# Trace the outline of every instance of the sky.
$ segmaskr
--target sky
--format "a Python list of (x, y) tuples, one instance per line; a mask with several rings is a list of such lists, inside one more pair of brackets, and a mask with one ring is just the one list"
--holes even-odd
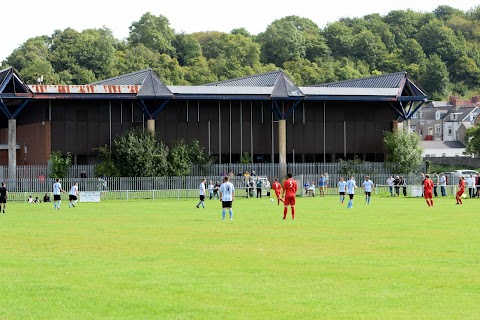
[(411, 9), (415, 11), (430, 12), (440, 5), (447, 5), (466, 11), (480, 5), (478, 0), (447, 1), (427, 0), (349, 0), (329, 0), (325, 1), (313, 0), (243, 0), (239, 1), (217, 0), (156, 0), (115, 1), (107, 0), (56, 1), (52, 0), (25, 0), (21, 2), (11, 1), (3, 1), (0, 7), (0, 19), (2, 27), (0, 34), (0, 61), (2, 61), (24, 42), (30, 38), (44, 35), (51, 36), (55, 30), (63, 30), (69, 27), (81, 32), (86, 29), (108, 27), (117, 39), (123, 39), (128, 36), (130, 24), (139, 20), (144, 13), (149, 12), (156, 16), (161, 15), (166, 17), (175, 31), (189, 33), (203, 31), (214, 31), (229, 32), (233, 29), (243, 27), (253, 34), (261, 33), (275, 20), (291, 15), (295, 15), (313, 20), (320, 28), (343, 17), (361, 17), (373, 13), (384, 15), (393, 10)]

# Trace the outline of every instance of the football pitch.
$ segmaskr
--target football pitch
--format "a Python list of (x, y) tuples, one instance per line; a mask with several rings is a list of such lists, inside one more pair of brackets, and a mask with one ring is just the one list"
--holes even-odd
[(297, 198), (296, 220), (282, 219), (283, 207), (271, 202), (269, 198), (251, 199), (237, 198), (234, 204), (234, 220), (221, 221), (221, 203), (217, 200), (205, 200), (206, 208), (195, 209), (197, 200), (106, 201), (99, 203), (78, 203), (76, 208), (68, 208), (68, 203), (63, 201), (61, 210), (53, 210), (53, 204), (8, 203), (6, 214), (0, 214), (0, 320), (27, 319), (480, 319), (480, 199), (467, 199), (462, 206), (456, 205), (453, 197), (435, 199), (435, 208), (429, 208), (421, 198), (396, 198), (373, 196), (370, 206), (365, 206), (362, 194), (357, 194), (353, 209), (340, 204), (336, 196), (305, 198)]

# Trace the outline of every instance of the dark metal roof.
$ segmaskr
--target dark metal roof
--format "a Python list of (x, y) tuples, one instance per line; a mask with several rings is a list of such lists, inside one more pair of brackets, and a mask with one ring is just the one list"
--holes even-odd
[(360, 88), (399, 88), (403, 85), (403, 81), (408, 73), (405, 72), (399, 72), (395, 73), (377, 76), (335, 82), (316, 85), (313, 87), (337, 87)]
[(100, 85), (113, 86), (128, 85), (132, 86), (136, 85), (141, 86), (141, 88), (136, 96), (143, 98), (148, 98), (171, 97), (174, 95), (172, 93), (162, 81), (156, 75), (151, 68), (135, 72), (96, 82), (95, 82), (90, 85)]
[(303, 97), (304, 95), (302, 92), (282, 70), (279, 70), (270, 72), (239, 78), (213, 83), (207, 84), (204, 86), (229, 87), (273, 87), (271, 94), (271, 98), (282, 98)]
[(279, 78), (284, 72), (280, 70), (269, 72), (266, 73), (249, 76), (233, 79), (217, 82), (213, 83), (205, 84), (205, 86), (227, 86), (250, 87), (273, 87)]
[(25, 84), (16, 71), (12, 66), (8, 68), (0, 71), (0, 94), (32, 94), (31, 89)]
[(0, 87), (2, 87), (4, 82), (5, 81), (8, 74), (11, 68), (6, 68), (8, 69), (0, 70)]
[(148, 68), (150, 69), (146, 69), (131, 73), (99, 81), (90, 84), (93, 85), (142, 85), (148, 75), (148, 74), (152, 73), (152, 69)]

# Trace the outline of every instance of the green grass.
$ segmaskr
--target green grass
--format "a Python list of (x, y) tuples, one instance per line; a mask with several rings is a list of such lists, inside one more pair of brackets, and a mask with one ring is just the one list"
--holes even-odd
[(61, 210), (54, 211), (51, 204), (9, 203), (6, 214), (0, 214), (0, 319), (295, 319), (480, 319), (480, 216), (478, 199), (467, 199), (462, 206), (456, 206), (453, 198), (435, 200), (435, 208), (429, 209), (422, 199), (406, 198), (373, 197), (371, 205), (365, 206), (361, 195), (357, 195), (353, 210), (338, 204), (337, 197), (297, 198), (297, 220), (282, 220), (282, 207), (263, 199), (237, 199), (234, 204), (234, 221), (221, 221), (220, 201), (206, 200), (207, 209), (195, 209), (196, 200), (106, 201), (98, 204), (82, 203), (71, 209), (63, 202)]

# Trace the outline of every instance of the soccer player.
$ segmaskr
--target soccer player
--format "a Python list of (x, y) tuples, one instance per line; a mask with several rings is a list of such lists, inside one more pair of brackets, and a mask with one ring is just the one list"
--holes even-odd
[(233, 184), (229, 181), (229, 177), (225, 175), (224, 179), (224, 183), (220, 186), (220, 190), (219, 192), (220, 196), (220, 200), (222, 203), (222, 220), (225, 220), (226, 210), (227, 208), (229, 210), (230, 220), (233, 220), (233, 212), (232, 205), (234, 198), (234, 193), (235, 189)]
[(424, 193), (424, 197), (429, 207), (433, 207), (434, 203), (433, 202), (432, 190), (433, 192), (434, 184), (432, 180), (431, 180), (428, 174), (426, 174), (423, 183)]
[(340, 203), (343, 204), (345, 199), (346, 186), (346, 182), (343, 177), (340, 177), (340, 179), (338, 183), (337, 183), (339, 195), (340, 195)]
[(292, 177), (292, 173), (287, 173), (287, 179), (284, 181), (283, 186), (282, 198), (284, 198), (284, 214), (283, 219), (286, 219), (287, 212), (288, 210), (288, 206), (292, 207), (291, 208), (292, 219), (296, 218), (295, 217), (295, 207), (296, 197), (297, 187), (297, 183)]
[(353, 206), (353, 201), (355, 192), (356, 184), (356, 183), (354, 178), (352, 174), (346, 184), (347, 192), (349, 196), (349, 201), (347, 207), (348, 208), (352, 208)]
[(274, 190), (275, 194), (277, 198), (277, 205), (279, 205), (280, 201), (284, 202), (283, 201), (281, 198), (281, 194), (282, 188), (281, 184), (279, 183), (277, 178), (275, 178), (272, 187)]
[(65, 192), (62, 188), (59, 177), (58, 179), (57, 177), (53, 186), (53, 190), (54, 202), (53, 200), (54, 205), (54, 209), (60, 209), (61, 201), (61, 193), (64, 192)]
[(199, 189), (199, 200), (200, 200), (196, 206), (196, 208), (199, 208), (200, 204), (202, 205), (202, 208), (205, 208), (204, 204), (205, 196), (206, 187), (205, 186), (206, 180), (207, 179), (203, 178), (200, 184)]
[[(4, 182), (2, 182), (0, 189), (0, 209), (2, 209), (2, 212), (5, 213), (6, 205), (8, 196), (8, 192), (6, 186)], [(3, 209), (2, 207), (3, 205)]]
[(69, 208), (71, 207), (75, 207), (76, 202), (77, 204), (78, 194), (78, 183), (74, 183), (74, 184), (71, 188), (69, 194)]
[(365, 193), (365, 204), (368, 205), (370, 204), (371, 195), (371, 191), (372, 193), (374, 189), (374, 183), (369, 178), (369, 176), (366, 176), (364, 182), (363, 181), (363, 186)]
[(459, 179), (459, 183), (458, 185), (459, 189), (457, 193), (456, 194), (456, 204), (463, 204), (462, 201), (461, 197), (464, 193), (465, 189), (465, 180), (463, 176), (460, 176)]

